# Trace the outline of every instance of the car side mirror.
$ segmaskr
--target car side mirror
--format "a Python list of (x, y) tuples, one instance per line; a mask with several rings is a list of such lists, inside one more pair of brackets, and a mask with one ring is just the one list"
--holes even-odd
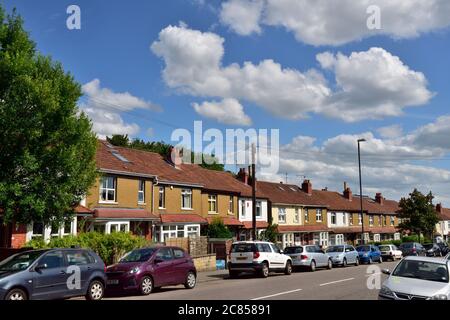
[(388, 275), (392, 274), (390, 273), (392, 272), (388, 269), (382, 269), (382, 273)]
[(279, 251), (280, 254), (284, 254), (284, 251), (282, 250)]
[(40, 270), (48, 268), (48, 265), (46, 264), (40, 264), (35, 267), (34, 268), (35, 271), (40, 271)]

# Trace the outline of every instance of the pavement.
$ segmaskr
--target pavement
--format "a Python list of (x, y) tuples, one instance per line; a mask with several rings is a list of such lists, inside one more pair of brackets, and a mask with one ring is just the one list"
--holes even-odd
[[(379, 286), (388, 277), (380, 272), (382, 268), (393, 269), (398, 262), (391, 262), (375, 263), (371, 265), (349, 266), (345, 268), (337, 267), (330, 270), (319, 269), (315, 272), (303, 271), (298, 271), (289, 276), (282, 274), (273, 273), (267, 279), (259, 278), (249, 274), (244, 274), (236, 279), (229, 279), (227, 270), (199, 273), (197, 285), (193, 290), (188, 290), (181, 286), (176, 286), (163, 288), (147, 296), (132, 295), (104, 299), (137, 300), (273, 300), (301, 300), (305, 299), (324, 300), (370, 300), (377, 299)], [(371, 289), (368, 287), (376, 287)]]

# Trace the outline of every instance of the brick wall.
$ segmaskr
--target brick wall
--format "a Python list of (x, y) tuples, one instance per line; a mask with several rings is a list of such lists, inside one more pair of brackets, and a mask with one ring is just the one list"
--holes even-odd
[(189, 252), (192, 257), (202, 256), (207, 255), (208, 251), (208, 238), (205, 236), (201, 236), (199, 237), (190, 237), (188, 241), (189, 241)]
[(11, 239), (11, 247), (14, 248), (20, 248), (24, 246), (26, 242), (26, 239), (27, 229), (26, 225), (13, 225)]
[(215, 271), (216, 269), (216, 258), (215, 254), (207, 254), (209, 255), (205, 255), (193, 258), (194, 263), (197, 270), (197, 272), (210, 271)]

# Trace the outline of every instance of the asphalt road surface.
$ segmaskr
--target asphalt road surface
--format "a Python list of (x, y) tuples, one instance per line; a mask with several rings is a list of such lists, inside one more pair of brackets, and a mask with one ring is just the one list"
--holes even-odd
[(207, 277), (200, 275), (198, 284), (192, 291), (180, 286), (162, 288), (148, 296), (130, 295), (106, 298), (106, 299), (139, 300), (268, 300), (301, 300), (305, 299), (324, 300), (368, 300), (377, 299), (379, 289), (369, 289), (368, 284), (375, 287), (378, 278), (381, 284), (387, 277), (381, 273), (381, 268), (393, 269), (398, 262), (391, 262), (375, 263), (371, 265), (349, 266), (345, 268), (335, 266), (332, 270), (319, 269), (315, 272), (303, 271), (298, 271), (289, 276), (274, 273), (265, 279), (243, 274), (239, 279), (228, 279), (228, 274), (223, 272), (212, 273)]

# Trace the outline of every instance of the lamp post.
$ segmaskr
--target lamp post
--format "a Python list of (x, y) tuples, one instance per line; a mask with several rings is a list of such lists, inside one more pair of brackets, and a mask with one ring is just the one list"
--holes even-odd
[(362, 239), (362, 244), (365, 244), (364, 229), (364, 225), (363, 206), (363, 200), (362, 187), (361, 170), (361, 166), (360, 147), (360, 143), (367, 141), (364, 139), (359, 139), (357, 140), (358, 146), (358, 158), (359, 170), (359, 174), (360, 194), (360, 207), (361, 213), (360, 211), (362, 223), (362, 236), (361, 241)]

